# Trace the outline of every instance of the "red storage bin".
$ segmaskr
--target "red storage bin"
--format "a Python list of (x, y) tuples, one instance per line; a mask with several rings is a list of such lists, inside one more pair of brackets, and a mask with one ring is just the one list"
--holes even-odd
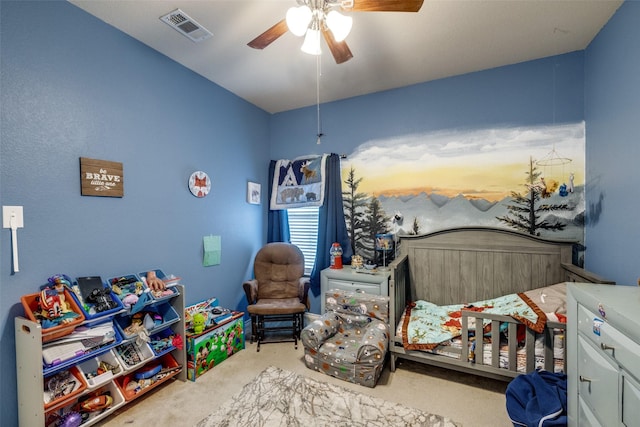
[[(85, 321), (85, 317), (82, 312), (76, 301), (71, 295), (69, 291), (65, 289), (64, 294), (65, 303), (68, 304), (72, 312), (74, 312), (77, 316), (55, 326), (47, 328), (43, 327), (42, 330), (42, 341), (45, 343), (72, 333), (74, 329)], [(27, 295), (21, 297), (21, 301), (27, 317), (32, 321), (40, 323), (35, 314), (38, 310), (38, 299), (41, 295), (41, 292)]]

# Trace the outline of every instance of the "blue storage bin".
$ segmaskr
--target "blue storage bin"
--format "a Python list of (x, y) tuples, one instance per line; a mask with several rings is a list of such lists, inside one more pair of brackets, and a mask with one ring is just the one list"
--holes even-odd
[(158, 357), (171, 351), (175, 349), (175, 346), (173, 345), (171, 337), (177, 335), (171, 328), (165, 328), (159, 332), (150, 336), (150, 341), (147, 343), (152, 350), (155, 356)]
[(155, 305), (146, 307), (141, 311), (132, 316), (133, 315), (119, 315), (114, 318), (114, 323), (119, 330), (123, 337), (127, 340), (134, 338), (138, 335), (137, 331), (128, 330), (129, 326), (133, 323), (134, 316), (140, 315), (140, 317), (144, 326), (144, 318), (147, 313), (151, 316), (157, 315), (161, 319), (155, 320), (153, 318), (153, 326), (146, 328), (150, 336), (153, 334), (158, 332), (170, 325), (179, 321), (180, 317), (174, 308), (168, 303), (162, 303)]
[[(137, 275), (131, 274), (109, 278), (107, 282), (122, 304), (124, 309), (131, 311), (130, 310), (148, 289), (146, 285)], [(153, 299), (149, 298), (149, 302)]]
[[(123, 339), (121, 333), (116, 325), (112, 323), (114, 334), (114, 339), (111, 341), (103, 345), (95, 347), (84, 353), (60, 363), (47, 364), (43, 358), (43, 374), (46, 376), (51, 375), (64, 369), (105, 353), (111, 349), (122, 343)], [(102, 324), (111, 323), (109, 322), (98, 323), (95, 325), (82, 325), (89, 327), (94, 327)], [(81, 327), (77, 329), (81, 332)]]
[(80, 308), (84, 315), (86, 320), (93, 321), (86, 323), (89, 326), (99, 323), (105, 318), (123, 310), (124, 306), (119, 298), (112, 290), (110, 286), (103, 282), (104, 295), (103, 296), (108, 299), (108, 303), (114, 306), (111, 308), (102, 309), (102, 311), (96, 311), (96, 308), (100, 310), (100, 304), (82, 300), (80, 296), (75, 291), (70, 293)]
[(156, 273), (156, 277), (164, 281), (166, 285), (166, 289), (163, 295), (155, 295), (153, 291), (151, 293), (155, 301), (161, 301), (168, 300), (179, 294), (179, 290), (174, 286), (179, 283), (180, 279), (179, 277), (172, 276), (170, 277), (165, 274), (162, 270), (158, 269), (154, 269), (139, 273), (139, 277), (144, 279), (145, 285), (148, 271), (153, 271)]

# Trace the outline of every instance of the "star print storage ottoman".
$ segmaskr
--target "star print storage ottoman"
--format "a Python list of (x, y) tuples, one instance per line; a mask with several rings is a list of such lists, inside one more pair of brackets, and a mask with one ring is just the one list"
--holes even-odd
[(326, 302), (327, 312), (302, 330), (301, 338), (305, 351), (305, 363), (308, 368), (351, 382), (374, 388), (383, 369), (389, 342), (388, 309), (389, 297), (338, 290), (331, 290), (326, 293)]

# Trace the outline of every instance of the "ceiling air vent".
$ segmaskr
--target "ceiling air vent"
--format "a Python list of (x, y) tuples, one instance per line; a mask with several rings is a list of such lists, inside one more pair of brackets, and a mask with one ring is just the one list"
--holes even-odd
[(203, 27), (194, 20), (179, 9), (177, 9), (164, 16), (160, 17), (160, 19), (179, 32), (195, 42), (199, 42), (211, 37), (212, 33)]

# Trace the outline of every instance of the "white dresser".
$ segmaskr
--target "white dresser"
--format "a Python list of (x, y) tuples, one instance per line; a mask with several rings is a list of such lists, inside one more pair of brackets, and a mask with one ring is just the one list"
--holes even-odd
[(640, 288), (635, 286), (605, 285), (578, 283), (570, 283), (568, 287), (567, 363), (568, 367), (568, 426), (640, 427)]
[(390, 271), (379, 271), (374, 274), (370, 274), (359, 272), (347, 265), (341, 269), (335, 269), (327, 268), (321, 271), (321, 313), (325, 313), (325, 300), (324, 296), (327, 291), (331, 289), (340, 289), (349, 291), (360, 292), (376, 295), (381, 295), (388, 296), (388, 292)]

